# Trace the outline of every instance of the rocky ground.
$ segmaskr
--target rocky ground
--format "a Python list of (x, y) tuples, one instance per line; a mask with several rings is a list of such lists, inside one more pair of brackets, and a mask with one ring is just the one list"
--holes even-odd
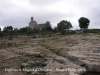
[[(59, 35), (51, 36), (52, 37), (47, 36), (34, 38), (30, 37), (15, 38), (14, 37), (12, 41), (11, 39), (10, 41), (4, 38), (2, 39), (0, 39), (0, 75), (79, 75), (87, 70), (89, 71), (93, 71), (100, 72), (100, 63), (99, 65), (100, 59), (100, 53), (93, 53), (94, 50), (100, 50), (100, 35), (94, 34), (76, 34), (74, 35), (69, 35), (63, 36)], [(74, 63), (72, 62), (76, 60), (79, 60), (85, 63), (85, 66), (82, 66), (74, 64)], [(39, 69), (45, 71), (32, 71), (34, 70), (33, 68), (36, 67), (43, 67)]]

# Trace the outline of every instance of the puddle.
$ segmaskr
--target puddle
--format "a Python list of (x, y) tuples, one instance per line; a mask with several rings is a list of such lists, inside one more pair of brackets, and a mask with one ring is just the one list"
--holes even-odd
[(85, 73), (81, 75), (100, 75), (100, 72), (87, 72)]
[(100, 53), (100, 50), (94, 50), (93, 53)]
[(77, 65), (84, 66), (85, 64), (85, 63), (79, 60), (76, 60), (71, 62)]

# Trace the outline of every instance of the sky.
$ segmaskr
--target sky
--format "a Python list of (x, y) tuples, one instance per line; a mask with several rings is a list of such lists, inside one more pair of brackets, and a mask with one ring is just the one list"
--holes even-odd
[(100, 7), (99, 9), (100, 5), (100, 0), (0, 0), (0, 27), (2, 28), (6, 26), (13, 26), (15, 28), (20, 28), (24, 27), (29, 26), (30, 18), (33, 17), (35, 21), (37, 21), (38, 24), (45, 23), (46, 21), (50, 21), (50, 22), (52, 26), (52, 27), (56, 27), (59, 22), (63, 20), (65, 20), (70, 21), (73, 27), (72, 29), (80, 29), (79, 26), (78, 19), (81, 17), (85, 17), (89, 19), (90, 21), (89, 28), (100, 28)]

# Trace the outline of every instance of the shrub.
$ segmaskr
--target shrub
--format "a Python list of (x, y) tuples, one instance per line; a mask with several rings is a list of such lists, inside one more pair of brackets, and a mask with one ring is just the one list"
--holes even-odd
[(62, 31), (61, 32), (62, 35), (66, 34), (66, 30), (64, 30)]
[(8, 40), (12, 40), (12, 37), (9, 37)]
[(13, 46), (13, 43), (9, 42), (6, 44), (9, 46)]
[(66, 31), (66, 34), (75, 34), (77, 32), (73, 30), (68, 30), (70, 31)]
[(100, 29), (89, 29), (85, 32), (90, 33), (99, 33), (100, 31)]
[(33, 38), (36, 38), (36, 36), (33, 36)]

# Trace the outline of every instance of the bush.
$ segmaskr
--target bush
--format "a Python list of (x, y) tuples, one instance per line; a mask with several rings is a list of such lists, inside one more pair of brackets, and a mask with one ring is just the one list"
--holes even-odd
[(13, 44), (9, 42), (7, 44), (8, 46), (12, 46)]
[(70, 34), (75, 34), (76, 32), (77, 31), (71, 30), (66, 30), (68, 31), (64, 30), (61, 32), (61, 35)]
[(62, 31), (61, 32), (62, 35), (66, 34), (66, 30), (64, 30)]
[(90, 33), (99, 33), (100, 31), (100, 29), (89, 29), (85, 32)]
[(66, 34), (75, 34), (77, 32), (73, 30), (68, 30), (70, 31), (66, 31)]
[(11, 35), (9, 38), (8, 36), (8, 40), (12, 40), (12, 39)]
[(33, 38), (36, 38), (36, 36), (33, 36)]
[(0, 36), (2, 39), (4, 35), (3, 32), (0, 32)]

